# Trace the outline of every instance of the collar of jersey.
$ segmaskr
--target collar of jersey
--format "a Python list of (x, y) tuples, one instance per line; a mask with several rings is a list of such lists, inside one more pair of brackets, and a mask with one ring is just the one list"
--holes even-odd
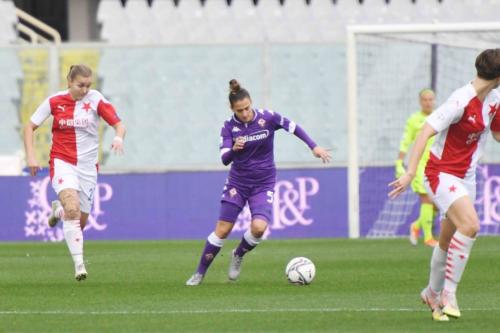
[[(254, 115), (253, 119), (249, 122), (247, 124), (253, 123), (257, 117), (257, 112), (256, 110), (252, 108), (252, 110), (254, 114)], [(243, 122), (239, 121), (235, 114), (233, 114), (233, 120), (238, 123), (241, 124), (243, 124)]]

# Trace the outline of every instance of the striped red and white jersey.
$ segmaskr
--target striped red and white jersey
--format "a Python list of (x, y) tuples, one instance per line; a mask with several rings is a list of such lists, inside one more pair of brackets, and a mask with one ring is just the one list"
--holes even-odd
[(425, 175), (430, 176), (436, 176), (441, 172), (449, 173), (463, 179), (475, 177), (476, 166), (483, 153), (486, 140), (491, 130), (500, 132), (500, 92), (496, 89), (492, 90), (481, 103), (474, 88), (470, 83), (452, 93), (449, 99), (429, 116), (426, 121), (437, 133), (434, 143), (431, 148), (430, 158), (427, 164)]
[(68, 91), (62, 91), (48, 97), (37, 109), (30, 119), (32, 123), (38, 126), (42, 124), (50, 115), (54, 116), (52, 130), (53, 135), (50, 156), (52, 161), (56, 158), (67, 162), (74, 165), (93, 167), (97, 164), (98, 152), (98, 133), (99, 119), (103, 118), (109, 125), (113, 126), (120, 121), (114, 107), (105, 99), (101, 93), (95, 90), (90, 90), (81, 100), (75, 101)]

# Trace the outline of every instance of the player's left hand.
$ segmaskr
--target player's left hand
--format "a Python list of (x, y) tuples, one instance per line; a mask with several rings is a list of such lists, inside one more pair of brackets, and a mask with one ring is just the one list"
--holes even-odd
[(330, 149), (326, 149), (319, 146), (316, 146), (312, 151), (314, 156), (322, 159), (323, 163), (329, 163), (331, 159)]
[(398, 196), (403, 192), (404, 192), (413, 179), (412, 175), (408, 173), (406, 173), (400, 177), (396, 180), (390, 183), (389, 182), (389, 186), (393, 188), (393, 190), (389, 192), (388, 196), (392, 199), (396, 198)]
[(112, 143), (111, 148), (112, 151), (116, 154), (121, 155), (124, 153), (123, 144), (123, 140), (121, 137), (117, 136), (115, 136)]

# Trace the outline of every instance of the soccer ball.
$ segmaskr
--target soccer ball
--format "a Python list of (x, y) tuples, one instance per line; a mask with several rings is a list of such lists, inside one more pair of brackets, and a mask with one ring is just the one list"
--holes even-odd
[(311, 283), (315, 276), (316, 270), (314, 263), (310, 259), (303, 257), (296, 257), (289, 261), (286, 267), (285, 273), (289, 282), (296, 285), (307, 285)]

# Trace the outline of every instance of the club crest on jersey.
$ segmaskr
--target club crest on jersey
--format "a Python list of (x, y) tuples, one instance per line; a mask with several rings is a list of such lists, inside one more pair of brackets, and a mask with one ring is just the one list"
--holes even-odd
[(264, 127), (266, 123), (265, 119), (262, 119), (262, 118), (258, 120), (258, 125), (262, 128)]
[(92, 110), (91, 103), (89, 102), (85, 102), (82, 104), (84, 104), (82, 108), (84, 110), (87, 112), (91, 110)]
[(232, 188), (229, 192), (231, 198), (232, 198), (237, 194), (237, 190), (234, 188)]
[(500, 110), (500, 102), (497, 106), (497, 104), (490, 105), (492, 104), (489, 105), (490, 109), (488, 113), (489, 117), (492, 118), (497, 112), (498, 111)]

